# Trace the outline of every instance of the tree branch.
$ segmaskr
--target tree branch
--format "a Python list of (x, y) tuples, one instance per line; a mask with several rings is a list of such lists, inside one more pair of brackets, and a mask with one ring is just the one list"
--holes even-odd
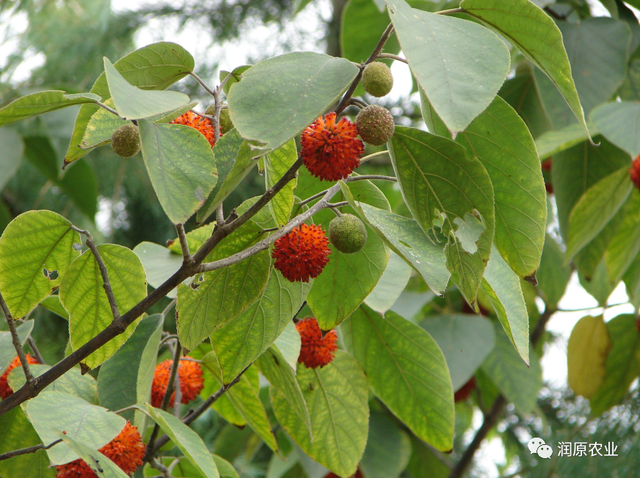
[(258, 243), (240, 252), (220, 260), (208, 263), (201, 264), (198, 269), (198, 272), (208, 272), (226, 267), (239, 262), (263, 250), (267, 249), (269, 245), (290, 232), (308, 219), (314, 214), (327, 206), (330, 199), (334, 195), (339, 191), (340, 187), (338, 183), (328, 189), (323, 198), (305, 212), (297, 216), (284, 227), (279, 230)]
[(41, 444), (29, 447), (11, 451), (1, 454), (0, 455), (0, 461), (7, 460), (14, 457), (32, 453), (34, 453), (39, 450), (46, 450), (61, 442), (63, 440), (59, 439), (46, 446), (43, 444)]
[[(227, 385), (223, 385), (213, 394), (209, 396), (207, 400), (202, 403), (196, 410), (191, 410), (183, 417), (182, 422), (187, 425), (188, 425), (194, 421), (229, 390), (232, 386), (239, 382), (245, 372), (253, 364), (251, 364), (246, 367)], [(164, 435), (156, 441), (153, 455), (169, 441), (169, 436)]]
[(89, 231), (78, 228), (72, 225), (71, 228), (77, 232), (86, 236), (86, 245), (91, 251), (98, 265), (103, 282), (103, 286), (109, 303), (114, 321), (121, 317), (120, 315), (107, 272), (106, 266)]
[(27, 384), (33, 383), (34, 379), (32, 374), (23, 348), (15, 326), (15, 321), (2, 295), (0, 293), (0, 306), (3, 312), (11, 334), (12, 342), (20, 361), (26, 378)]
[(183, 224), (176, 224), (176, 229), (179, 241), (184, 262), (191, 262), (191, 256), (185, 231)]
[[(493, 403), (489, 411), (485, 414), (483, 423), (476, 433), (472, 441), (467, 448), (460, 459), (456, 464), (447, 478), (461, 478), (467, 470), (471, 463), (475, 454), (491, 429), (495, 426), (504, 408), (508, 402), (504, 396), (500, 394)], [(541, 314), (535, 327), (530, 336), (531, 345), (535, 346), (541, 338), (548, 321), (557, 310), (554, 308), (547, 308), (543, 314)]]

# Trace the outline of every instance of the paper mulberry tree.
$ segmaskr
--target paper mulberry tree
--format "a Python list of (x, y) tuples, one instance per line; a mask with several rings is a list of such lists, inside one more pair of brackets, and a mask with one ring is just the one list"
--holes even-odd
[[(287, 53), (250, 65), (230, 65), (214, 86), (196, 76), (193, 56), (174, 42), (153, 43), (112, 62), (104, 57), (104, 70), (88, 93), (43, 90), (19, 98), (0, 109), (0, 133), (7, 155), (22, 156), (23, 138), (15, 123), (58, 109), (80, 105), (61, 173), (54, 169), (55, 183), (76, 199), (86, 155), (108, 144), (128, 161), (142, 161), (162, 209), (175, 228), (175, 238), (164, 245), (144, 241), (134, 248), (99, 242), (94, 229), (79, 227), (59, 213), (44, 209), (20, 213), (5, 228), (0, 239), (0, 301), (9, 329), (0, 335), (0, 433), (0, 475), (4, 477), (141, 476), (238, 477), (233, 465), (211, 450), (196, 421), (212, 407), (227, 423), (247, 428), (267, 454), (271, 477), (308, 475), (304, 454), (339, 477), (417, 475), (422, 468), (437, 476), (463, 476), (478, 447), (509, 402), (523, 418), (534, 411), (542, 379), (536, 346), (566, 287), (573, 263), (587, 289), (603, 304), (622, 279), (634, 304), (640, 301), (640, 231), (637, 226), (639, 205), (640, 149), (631, 119), (638, 115), (636, 61), (626, 64), (640, 26), (623, 3), (617, 1), (616, 19), (574, 18), (584, 11), (542, 9), (529, 0), (465, 0), (439, 12), (437, 2), (352, 1), (343, 12), (343, 58), (310, 52)], [(589, 398), (596, 415), (619, 403), (638, 373), (636, 317), (624, 314), (605, 324), (600, 316), (579, 321), (569, 344), (569, 381), (575, 393)], [(383, 98), (393, 84), (386, 65), (396, 60), (409, 64), (426, 128), (394, 124)], [(68, 319), (69, 340), (63, 360), (45, 365), (33, 336), (33, 311), (43, 308)], [(602, 57), (624, 70), (618, 81), (606, 81), (580, 56), (568, 55), (566, 44), (586, 44), (601, 33), (616, 37)], [(405, 289), (431, 292), (420, 321), (389, 309)], [(459, 449), (468, 397), (474, 387), (473, 400), (485, 413), (484, 423), (467, 449)], [(263, 193), (236, 205), (229, 198), (247, 176), (262, 175)], [(199, 105), (171, 86), (187, 76), (210, 95), (210, 104)], [(370, 28), (363, 29), (354, 19), (367, 15)], [(177, 334), (163, 329), (175, 317)], [(561, 235), (546, 232), (557, 221)], [(535, 306), (536, 297), (545, 303), (542, 313)], [(29, 160), (44, 161), (41, 149)], [(360, 82), (369, 64), (373, 73)]]

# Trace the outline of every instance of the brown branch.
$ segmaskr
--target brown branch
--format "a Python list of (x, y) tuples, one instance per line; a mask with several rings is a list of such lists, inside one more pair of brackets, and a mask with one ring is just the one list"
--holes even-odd
[(29, 447), (11, 451), (1, 454), (0, 455), (0, 461), (10, 459), (14, 457), (32, 453), (34, 453), (39, 450), (46, 450), (61, 442), (63, 440), (59, 439), (46, 446), (43, 444), (41, 444)]
[(23, 348), (15, 326), (15, 321), (2, 295), (0, 293), (0, 306), (4, 314), (12, 338), (12, 342), (20, 361), (26, 378), (27, 384), (33, 383), (34, 379), (32, 374)]
[(183, 261), (187, 263), (191, 261), (191, 256), (185, 231), (183, 224), (176, 224), (175, 226), (180, 245), (183, 258)]
[(39, 350), (33, 337), (29, 336), (27, 339), (27, 341), (35, 357), (38, 361), (41, 364), (45, 364), (45, 363), (44, 359)]
[(0, 416), (25, 401), (38, 395), (43, 389), (102, 346), (125, 331), (128, 326), (172, 290), (185, 280), (197, 273), (197, 267), (215, 247), (219, 242), (248, 221), (272, 199), (288, 182), (295, 178), (298, 170), (302, 165), (302, 158), (298, 159), (276, 184), (264, 193), (259, 200), (240, 217), (234, 214), (230, 215), (222, 226), (217, 228), (209, 238), (192, 257), (192, 263), (183, 265), (166, 281), (127, 312), (111, 322), (106, 328), (78, 349), (63, 359), (46, 372), (25, 385), (6, 399), (0, 402)]
[[(187, 425), (188, 425), (194, 421), (229, 390), (232, 386), (239, 382), (245, 372), (253, 364), (250, 364), (241, 371), (238, 376), (233, 379), (229, 384), (221, 386), (215, 393), (209, 396), (207, 400), (202, 403), (196, 410), (191, 410), (183, 417), (182, 422)], [(169, 441), (169, 436), (164, 435), (156, 441), (153, 455)]]
[(103, 286), (108, 300), (114, 321), (120, 317), (120, 315), (110, 282), (105, 264), (101, 256), (90, 232), (86, 230), (80, 229), (72, 225), (71, 228), (77, 232), (86, 236), (86, 245), (91, 251), (98, 265), (103, 282)]
[[(447, 478), (461, 478), (467, 470), (471, 463), (475, 454), (491, 429), (496, 425), (504, 408), (508, 403), (507, 399), (500, 393), (485, 416), (481, 426), (477, 431), (472, 441), (467, 448), (460, 459), (456, 464)], [(531, 343), (534, 347), (538, 343), (544, 333), (547, 322), (557, 310), (554, 308), (547, 308), (543, 314), (541, 314), (534, 329), (530, 335)]]

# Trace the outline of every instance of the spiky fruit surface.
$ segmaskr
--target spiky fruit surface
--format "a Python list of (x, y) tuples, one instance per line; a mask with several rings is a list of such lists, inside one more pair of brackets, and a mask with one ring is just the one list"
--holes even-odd
[(632, 163), (632, 166), (629, 171), (630, 175), (630, 177), (636, 188), (640, 190), (640, 156), (637, 156)]
[(328, 246), (329, 242), (324, 232), (320, 226), (302, 224), (279, 239), (275, 241), (272, 256), (275, 260), (274, 267), (281, 272), (286, 279), (292, 282), (300, 281), (307, 282), (312, 278), (319, 276), (323, 269), (329, 261), (330, 250)]
[(376, 97), (382, 97), (388, 94), (391, 90), (393, 86), (393, 77), (389, 68), (385, 63), (379, 62), (372, 62), (364, 68), (362, 79), (362, 84), (366, 92)]
[[(136, 427), (127, 422), (119, 435), (106, 445), (98, 450), (110, 459), (128, 475), (134, 472), (142, 463), (146, 448)], [(98, 477), (82, 459), (78, 459), (63, 465), (56, 466), (57, 473), (55, 478), (93, 478)]]
[(355, 253), (361, 250), (365, 245), (367, 241), (367, 231), (365, 226), (359, 218), (351, 214), (347, 213), (335, 218), (330, 222), (329, 229), (329, 238), (334, 247), (340, 252), (348, 254)]
[[(181, 393), (182, 394), (181, 403), (187, 404), (193, 400), (200, 392), (204, 386), (203, 370), (199, 363), (190, 360), (180, 359), (178, 371)], [(162, 404), (169, 382), (172, 363), (172, 359), (167, 359), (156, 366), (152, 383), (151, 402), (152, 406), (159, 408)], [(175, 392), (171, 397), (169, 405), (173, 406), (175, 399)]]
[(356, 124), (359, 134), (363, 141), (375, 146), (381, 146), (390, 140), (394, 132), (394, 120), (392, 115), (386, 108), (376, 105), (370, 105), (361, 110), (356, 117)]
[(121, 157), (128, 158), (137, 154), (140, 150), (140, 139), (139, 130), (137, 126), (131, 123), (127, 123), (119, 128), (112, 134), (111, 141), (111, 146), (114, 152)]
[(307, 317), (297, 323), (296, 327), (301, 337), (301, 348), (298, 362), (303, 364), (308, 368), (314, 368), (323, 367), (328, 364), (333, 360), (337, 346), (337, 335), (335, 330), (331, 330), (323, 336), (316, 319), (313, 317)]
[[(0, 378), (0, 397), (4, 399), (11, 395), (12, 395), (13, 391), (8, 384), (8, 375), (14, 368), (22, 366), (21, 362), (18, 356), (16, 356), (4, 373)], [(39, 364), (38, 360), (34, 357), (27, 353), (26, 356), (27, 362), (30, 364)]]

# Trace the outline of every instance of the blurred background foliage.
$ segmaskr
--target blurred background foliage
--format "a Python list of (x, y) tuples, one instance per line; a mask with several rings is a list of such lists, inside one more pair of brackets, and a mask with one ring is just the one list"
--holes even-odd
[[(0, 0), (0, 49), (10, 53), (0, 57), (0, 106), (38, 89), (60, 89), (70, 92), (87, 92), (103, 69), (102, 56), (115, 60), (139, 46), (138, 38), (173, 41), (172, 34), (197, 37), (197, 74), (214, 86), (219, 70), (256, 62), (271, 55), (307, 48), (350, 57), (360, 54), (347, 42), (354, 31), (341, 22), (351, 20), (358, 11), (364, 11), (369, 22), (379, 22), (378, 12), (370, 0), (264, 0), (184, 0), (180, 2), (126, 2), (127, 8), (115, 8), (110, 0)], [(123, 160), (106, 147), (97, 149), (64, 171), (60, 170), (77, 109), (69, 108), (24, 121), (10, 128), (22, 137), (24, 155), (14, 171), (2, 162), (5, 145), (0, 148), (0, 232), (12, 218), (30, 209), (50, 209), (63, 215), (79, 226), (90, 229), (99, 242), (113, 242), (132, 248), (144, 240), (161, 244), (175, 237), (175, 230), (160, 207), (140, 157)], [(640, 398), (636, 381), (620, 404), (596, 419), (590, 417), (587, 401), (574, 397), (570, 389), (544, 385), (532, 416), (525, 421), (511, 404), (487, 441), (501, 444), (506, 460), (496, 465), (503, 476), (552, 477), (640, 476), (639, 420)], [(302, 454), (294, 466), (284, 469), (249, 427), (241, 429), (227, 423), (211, 409), (193, 424), (214, 452), (232, 462), (242, 477), (293, 478), (321, 478), (327, 472)], [(476, 389), (456, 406), (456, 444), (452, 456), (443, 455), (412, 437), (398, 450), (402, 476), (409, 478), (446, 477), (473, 435), (482, 413), (498, 393), (494, 384), (479, 371)], [(437, 299), (415, 274), (394, 309), (419, 324), (431, 317), (454, 313), (470, 313), (456, 289)], [(620, 458), (598, 459), (582, 458), (539, 460), (526, 449), (528, 439), (550, 431), (552, 447), (561, 441), (615, 441)], [(34, 313), (37, 323), (33, 334), (48, 364), (63, 358), (68, 336), (66, 321), (40, 307)], [(592, 11), (587, 0), (535, 0), (559, 21), (576, 23), (592, 17)], [(417, 95), (407, 98), (375, 100), (392, 111), (398, 124), (423, 125)], [(516, 53), (513, 75), (500, 93), (514, 106), (531, 98), (519, 96), (521, 83), (533, 80), (528, 64)], [(264, 177), (254, 173), (224, 202), (227, 211), (264, 190)], [(370, 409), (381, 416), (377, 439), (383, 443), (390, 430), (409, 436), (381, 403), (374, 398)], [(621, 1), (601, 2), (632, 28), (634, 46), (629, 56), (632, 61), (640, 36), (640, 27)], [(398, 189), (388, 182), (380, 185), (396, 213), (409, 216)], [(536, 109), (519, 109), (536, 137), (554, 126), (539, 116), (525, 116)], [(203, 111), (210, 102), (195, 82), (186, 79), (175, 86), (200, 102)], [(533, 325), (539, 316), (540, 291), (523, 282)], [(493, 466), (492, 445), (470, 471), (470, 476), (484, 477)], [(364, 165), (358, 173), (393, 174), (389, 162), (383, 157)], [(430, 10), (458, 7), (457, 2), (417, 0), (411, 5)], [(279, 437), (284, 454), (298, 452), (282, 433)], [(556, 338), (548, 332), (538, 350), (540, 355)], [(366, 36), (367, 25), (358, 26), (363, 43), (371, 42)], [(227, 50), (244, 52), (242, 59), (230, 58)], [(252, 32), (271, 36), (256, 44)], [(163, 301), (149, 312), (161, 311), (169, 301)], [(270, 410), (269, 398), (262, 392), (265, 407)], [(493, 315), (485, 297), (485, 314)], [(176, 330), (170, 320), (164, 329)], [(188, 231), (195, 226), (193, 219), (186, 226)], [(633, 89), (627, 80), (625, 92)]]

